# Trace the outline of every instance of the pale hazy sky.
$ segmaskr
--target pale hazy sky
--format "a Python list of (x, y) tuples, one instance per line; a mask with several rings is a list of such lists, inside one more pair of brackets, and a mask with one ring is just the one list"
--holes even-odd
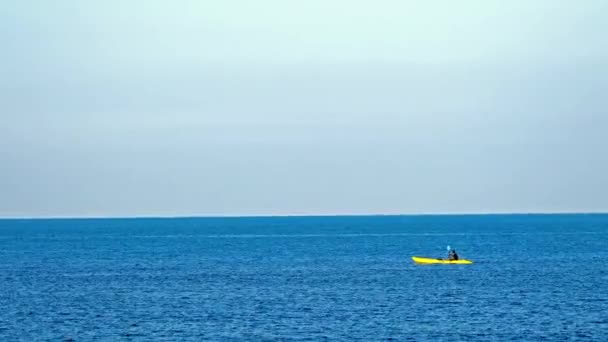
[(17, 0), (0, 2), (0, 216), (98, 216), (474, 212), (608, 211), (608, 1), (503, 0), (451, 1), (262, 0), (118, 1)]

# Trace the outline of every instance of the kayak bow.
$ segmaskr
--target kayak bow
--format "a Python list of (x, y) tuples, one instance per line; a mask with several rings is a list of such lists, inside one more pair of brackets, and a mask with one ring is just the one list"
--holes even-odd
[(466, 259), (452, 260), (434, 258), (430, 258), (413, 256), (412, 258), (415, 263), (420, 264), (471, 264), (474, 262)]

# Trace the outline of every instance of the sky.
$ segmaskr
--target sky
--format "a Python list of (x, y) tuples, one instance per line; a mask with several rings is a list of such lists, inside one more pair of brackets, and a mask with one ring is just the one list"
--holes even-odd
[(608, 84), (607, 1), (501, 0), (439, 1), (276, 0), (176, 1), (140, 0), (126, 1), (24, 0), (0, 2), (0, 217), (261, 215), (552, 212), (608, 212)]

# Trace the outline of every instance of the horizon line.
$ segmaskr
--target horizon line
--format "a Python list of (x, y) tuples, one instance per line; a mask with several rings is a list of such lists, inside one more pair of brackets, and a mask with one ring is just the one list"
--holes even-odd
[(67, 215), (47, 216), (0, 216), (0, 220), (81, 220), (142, 219), (175, 219), (218, 218), (257, 218), (320, 217), (362, 217), (385, 216), (482, 216), (515, 215), (607, 215), (608, 211), (545, 211), (517, 212), (432, 212), (410, 213), (311, 213), (269, 214), (190, 214), (168, 215), (118, 215), (114, 216), (108, 215), (77, 215), (71, 216)]

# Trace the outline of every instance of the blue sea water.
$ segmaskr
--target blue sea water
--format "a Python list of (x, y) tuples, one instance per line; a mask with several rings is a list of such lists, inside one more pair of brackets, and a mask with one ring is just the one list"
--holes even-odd
[[(135, 341), (345, 340), (349, 341), (414, 340), (418, 341), (463, 340), (497, 341), (518, 340), (608, 340), (608, 215), (469, 215), (461, 216), (280, 217), (268, 218), (95, 219), (51, 220), (0, 220), (0, 341), (74, 340)], [(457, 249), (461, 257), (475, 260), (473, 265), (414, 265), (411, 255), (445, 257), (447, 244)]]

